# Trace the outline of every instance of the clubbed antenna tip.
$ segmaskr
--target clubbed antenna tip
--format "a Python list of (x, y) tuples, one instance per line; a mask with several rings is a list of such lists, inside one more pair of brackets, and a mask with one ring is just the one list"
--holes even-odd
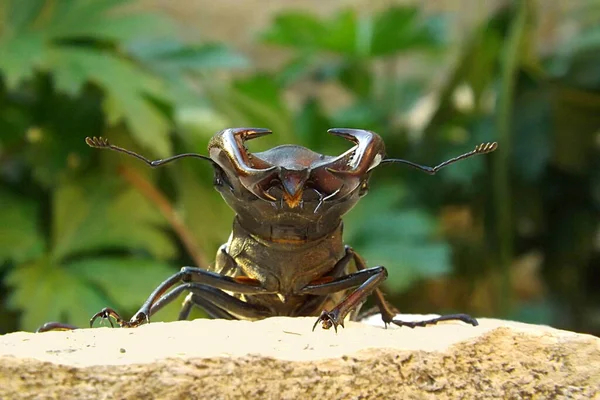
[(390, 163), (398, 163), (405, 164), (422, 171), (432, 175), (441, 169), (458, 161), (471, 157), (475, 155), (484, 154), (492, 152), (496, 150), (498, 146), (498, 142), (488, 142), (475, 146), (474, 150), (456, 157), (449, 159), (434, 167), (424, 166), (414, 163), (410, 161), (399, 159), (385, 159), (381, 161), (381, 164)]
[(87, 137), (86, 136), (85, 141), (87, 145), (93, 148), (105, 148), (110, 147), (110, 144), (107, 139), (106, 139), (102, 137), (91, 137), (93, 138)]
[(110, 144), (108, 140), (102, 137), (86, 137), (85, 141), (87, 145), (93, 148), (108, 149), (127, 154), (141, 160), (147, 164), (152, 167), (156, 167), (184, 157), (191, 157), (203, 159), (208, 161), (212, 161), (210, 157), (199, 154), (192, 153), (188, 153), (176, 155), (165, 159), (156, 160), (152, 161), (137, 153), (114, 145)]
[(492, 152), (496, 150), (498, 146), (498, 142), (492, 142), (490, 143), (486, 143), (480, 144), (475, 147), (475, 152), (478, 154), (484, 154)]

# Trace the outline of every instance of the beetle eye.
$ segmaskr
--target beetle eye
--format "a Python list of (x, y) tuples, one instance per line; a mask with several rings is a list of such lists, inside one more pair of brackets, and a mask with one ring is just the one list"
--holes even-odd
[(215, 171), (214, 175), (213, 184), (216, 187), (229, 186), (227, 187), (232, 188), (232, 186), (225, 172), (220, 167), (216, 166), (215, 167)]
[(359, 191), (359, 196), (361, 196), (361, 197), (367, 194), (369, 189), (368, 182), (368, 181), (364, 180), (360, 186)]

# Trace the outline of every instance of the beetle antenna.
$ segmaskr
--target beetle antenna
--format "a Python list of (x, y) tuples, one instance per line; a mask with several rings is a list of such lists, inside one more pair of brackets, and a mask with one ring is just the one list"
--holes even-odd
[(492, 152), (496, 150), (498, 146), (497, 142), (490, 143), (485, 143), (477, 145), (474, 150), (456, 157), (449, 159), (434, 167), (424, 166), (406, 160), (400, 159), (386, 159), (382, 160), (380, 164), (389, 163), (399, 163), (406, 164), (412, 167), (427, 173), (433, 175), (438, 171), (443, 168), (458, 161), (468, 158), (472, 156), (480, 154), (484, 154)]
[(108, 140), (102, 137), (86, 137), (85, 141), (87, 145), (93, 148), (108, 149), (127, 154), (143, 161), (151, 167), (157, 167), (181, 158), (188, 157), (199, 158), (213, 162), (210, 157), (195, 153), (186, 153), (173, 156), (165, 159), (161, 159), (152, 161), (139, 154), (129, 150), (110, 144)]

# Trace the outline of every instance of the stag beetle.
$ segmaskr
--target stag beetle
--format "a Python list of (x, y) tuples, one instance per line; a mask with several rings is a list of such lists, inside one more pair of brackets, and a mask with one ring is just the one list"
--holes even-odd
[[(208, 147), (209, 156), (193, 153), (180, 154), (166, 159), (151, 161), (136, 153), (113, 145), (103, 138), (86, 138), (86, 143), (92, 147), (123, 152), (156, 167), (184, 157), (194, 157), (209, 161), (214, 169), (214, 186), (235, 213), (232, 232), (227, 243), (219, 247), (214, 265), (208, 269), (184, 267), (159, 285), (130, 320), (124, 320), (114, 309), (106, 308), (91, 317), (90, 326), (99, 318), (113, 320), (122, 327), (135, 327), (150, 321), (151, 316), (182, 293), (187, 292), (179, 317), (186, 320), (193, 305), (202, 308), (213, 318), (256, 320), (272, 316), (318, 316), (312, 330), (320, 323), (324, 329), (343, 327), (346, 318), (355, 319), (362, 304), (372, 292), (384, 323), (413, 328), (450, 320), (458, 320), (477, 326), (477, 320), (465, 314), (453, 314), (418, 322), (396, 320), (396, 310), (384, 298), (378, 286), (388, 277), (384, 266), (367, 268), (365, 261), (350, 247), (344, 245), (342, 217), (368, 192), (368, 183), (372, 170), (383, 164), (402, 163), (432, 175), (442, 168), (465, 158), (494, 151), (498, 147), (496, 142), (478, 145), (472, 151), (444, 162), (435, 167), (422, 166), (402, 159), (385, 158), (385, 146), (380, 136), (370, 131), (353, 129), (331, 129), (327, 132), (353, 142), (355, 146), (337, 157), (320, 154), (298, 145), (282, 145), (260, 153), (250, 153), (244, 142), (272, 133), (269, 129), (237, 128), (220, 131), (210, 141)], [(71, 325), (53, 322), (45, 324), (38, 330), (75, 329)]]

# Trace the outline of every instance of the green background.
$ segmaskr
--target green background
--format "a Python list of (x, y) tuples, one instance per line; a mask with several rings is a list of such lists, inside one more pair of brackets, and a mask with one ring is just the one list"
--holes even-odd
[[(600, 1), (577, 1), (549, 25), (541, 1), (503, 1), (469, 26), (462, 26), (458, 13), (396, 3), (370, 11), (358, 7), (329, 10), (283, 9), (268, 17), (268, 23), (257, 32), (246, 32), (244, 21), (227, 21), (249, 38), (245, 47), (232, 40), (185, 34), (183, 23), (171, 14), (133, 0), (0, 0), (0, 333), (34, 329), (50, 319), (85, 326), (92, 314), (108, 305), (128, 316), (135, 312), (156, 285), (183, 265), (208, 265), (229, 234), (233, 215), (212, 187), (212, 167), (191, 158), (154, 171), (131, 157), (87, 148), (84, 137), (102, 135), (114, 143), (156, 159), (183, 152), (205, 153), (211, 135), (226, 127), (251, 126), (272, 128), (274, 134), (249, 144), (254, 152), (285, 143), (296, 143), (327, 154), (340, 154), (349, 144), (324, 132), (333, 126), (372, 129), (385, 139), (388, 155), (432, 166), (490, 140), (500, 142), (497, 152), (461, 162), (432, 177), (398, 164), (375, 170), (368, 194), (345, 219), (345, 239), (373, 265), (385, 265), (391, 274), (383, 290), (402, 312), (421, 313), (467, 312), (477, 316), (507, 318), (600, 334)], [(160, 313), (154, 320), (175, 320), (180, 301)], [(561, 32), (548, 42), (547, 33)]]

